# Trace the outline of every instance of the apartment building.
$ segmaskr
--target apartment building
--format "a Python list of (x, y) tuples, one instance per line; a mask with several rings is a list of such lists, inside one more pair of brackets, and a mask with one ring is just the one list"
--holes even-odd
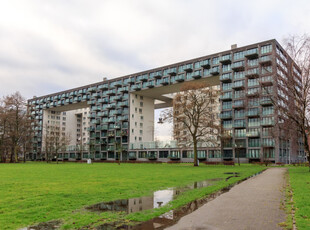
[(211, 86), (219, 86), (221, 91), (219, 115), (223, 129), (223, 135), (220, 149), (199, 149), (204, 151), (206, 160), (234, 160), (239, 157), (242, 162), (265, 160), (276, 162), (282, 162), (301, 161), (305, 159), (302, 142), (295, 127), (291, 127), (288, 135), (283, 130), (283, 122), (286, 116), (277, 110), (277, 106), (287, 109), (295, 109), (288, 103), (291, 99), (286, 86), (292, 78), (301, 85), (301, 74), (298, 67), (276, 40), (270, 40), (238, 48), (234, 46), (229, 50), (125, 76), (103, 81), (69, 90), (28, 100), (30, 111), (33, 116), (33, 126), (35, 134), (31, 159), (39, 158), (42, 154), (42, 132), (45, 120), (43, 113), (48, 110), (64, 112), (76, 109), (88, 108), (90, 112), (89, 143), (92, 149), (81, 158), (90, 157), (97, 160), (116, 159), (120, 157), (124, 160), (180, 160), (191, 161), (191, 149), (179, 149), (177, 142), (161, 143), (154, 141), (154, 110), (172, 106), (172, 99), (167, 94), (179, 92), (183, 82), (204, 82)]

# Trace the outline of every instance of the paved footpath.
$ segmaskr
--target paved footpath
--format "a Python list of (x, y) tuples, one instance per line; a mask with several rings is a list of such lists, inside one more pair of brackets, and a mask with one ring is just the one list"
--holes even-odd
[(270, 168), (259, 175), (249, 179), (235, 186), (228, 192), (221, 195), (190, 214), (180, 219), (178, 223), (166, 229), (173, 230), (229, 230), (270, 230), (283, 229), (277, 225), (279, 223), (285, 221), (286, 216), (284, 210), (280, 209), (281, 202), (284, 197), (284, 192), (283, 188), (285, 184), (285, 168)]

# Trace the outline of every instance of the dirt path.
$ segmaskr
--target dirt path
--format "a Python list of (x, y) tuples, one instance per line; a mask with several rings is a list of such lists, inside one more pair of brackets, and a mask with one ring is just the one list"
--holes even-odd
[(270, 168), (258, 176), (251, 178), (235, 186), (228, 192), (223, 194), (217, 198), (198, 209), (192, 213), (180, 219), (180, 220), (176, 225), (166, 228), (170, 230), (200, 230), (204, 229), (213, 230), (263, 230), (269, 230), (283, 229), (277, 225), (279, 223), (285, 221), (285, 212), (280, 208), (281, 202), (284, 197), (285, 174), (286, 170), (285, 168)]

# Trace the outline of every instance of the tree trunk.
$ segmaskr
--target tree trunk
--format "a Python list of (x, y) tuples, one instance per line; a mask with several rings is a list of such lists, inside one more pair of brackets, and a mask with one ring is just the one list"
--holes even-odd
[(197, 141), (195, 137), (193, 141), (194, 147), (194, 166), (198, 166), (198, 162), (197, 151)]
[(15, 144), (14, 149), (14, 153), (15, 163), (19, 162), (18, 161), (18, 155), (17, 151), (17, 147)]

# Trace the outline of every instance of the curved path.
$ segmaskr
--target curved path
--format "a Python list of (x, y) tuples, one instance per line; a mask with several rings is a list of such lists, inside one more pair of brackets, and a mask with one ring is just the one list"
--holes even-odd
[(249, 179), (235, 186), (228, 192), (221, 195), (190, 214), (180, 219), (178, 223), (166, 229), (169, 230), (225, 230), (269, 230), (283, 229), (277, 224), (284, 221), (286, 217), (285, 211), (281, 209), (281, 202), (284, 198), (285, 175), (286, 169), (284, 168), (270, 168), (259, 175)]

